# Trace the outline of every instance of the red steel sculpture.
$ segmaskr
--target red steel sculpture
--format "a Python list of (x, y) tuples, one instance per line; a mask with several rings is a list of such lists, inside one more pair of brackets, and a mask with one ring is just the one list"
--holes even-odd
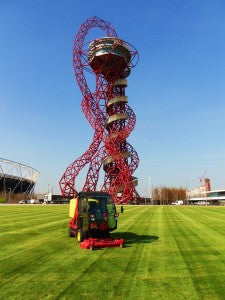
[[(82, 191), (96, 191), (100, 170), (102, 166), (105, 172), (104, 182), (102, 189), (110, 194), (116, 203), (129, 203), (133, 198), (140, 199), (135, 187), (138, 182), (137, 178), (132, 175), (138, 166), (139, 160), (137, 153), (134, 149), (126, 140), (134, 128), (136, 120), (135, 114), (128, 104), (128, 97), (124, 94), (128, 84), (126, 79), (130, 73), (131, 68), (135, 66), (138, 60), (138, 52), (133, 46), (119, 38), (112, 25), (108, 22), (96, 17), (91, 17), (82, 24), (75, 38), (73, 49), (73, 65), (76, 79), (82, 94), (83, 98), (81, 105), (84, 115), (94, 130), (93, 140), (88, 149), (78, 158), (68, 166), (59, 183), (62, 195), (69, 198), (76, 196), (78, 193), (75, 188), (75, 180), (81, 170), (89, 163), (89, 167), (85, 182)], [(89, 31), (95, 27), (102, 29), (108, 37), (96, 39), (90, 42), (85, 42), (85, 38)], [(93, 93), (88, 86), (86, 72), (92, 73), (95, 77), (96, 87)]]

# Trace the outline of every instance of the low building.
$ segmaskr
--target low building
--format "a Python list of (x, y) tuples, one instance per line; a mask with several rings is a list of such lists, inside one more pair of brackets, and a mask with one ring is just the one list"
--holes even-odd
[(213, 205), (225, 205), (225, 189), (220, 189), (222, 190), (218, 190), (208, 191), (206, 195), (208, 197), (206, 197), (208, 202)]
[(37, 194), (36, 196), (40, 203), (45, 203), (62, 204), (69, 203), (69, 200), (64, 198), (62, 195), (57, 195), (53, 194), (50, 192), (46, 194)]
[(203, 186), (198, 187), (190, 190), (187, 192), (188, 204), (191, 205), (225, 205), (225, 189), (215, 190), (211, 190), (210, 181), (208, 178), (206, 178)]

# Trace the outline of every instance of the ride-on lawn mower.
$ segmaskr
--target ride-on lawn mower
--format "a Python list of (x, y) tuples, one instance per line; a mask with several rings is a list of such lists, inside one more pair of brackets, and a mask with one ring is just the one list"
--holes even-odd
[(111, 197), (108, 193), (102, 192), (80, 192), (77, 198), (70, 200), (70, 208), (69, 215), (70, 219), (69, 224), (68, 233), (70, 237), (77, 237), (77, 240), (82, 248), (87, 249), (99, 248), (108, 247), (124, 246), (124, 240), (120, 239), (110, 238), (110, 232), (117, 228), (117, 220), (118, 216), (115, 205)]

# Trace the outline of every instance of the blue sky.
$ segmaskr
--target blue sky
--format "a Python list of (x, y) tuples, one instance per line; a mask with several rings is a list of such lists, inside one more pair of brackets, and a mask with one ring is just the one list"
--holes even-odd
[[(71, 58), (73, 39), (80, 25), (86, 18), (96, 15), (112, 23), (121, 38), (135, 45), (140, 54), (140, 61), (128, 79), (129, 85), (127, 92), (130, 104), (137, 116), (137, 124), (129, 139), (140, 156), (140, 165), (135, 175), (139, 178), (139, 193), (147, 195), (149, 175), (154, 186), (160, 185), (194, 187), (198, 184), (198, 178), (207, 168), (207, 174), (211, 179), (213, 188), (225, 188), (225, 100), (225, 58), (225, 1), (193, 1), (144, 1), (92, 0), (86, 1), (0, 0), (0, 78), (1, 138), (0, 157), (21, 162), (32, 166), (42, 173), (36, 190), (43, 193), (49, 184), (54, 187), (54, 193), (58, 192), (58, 181), (69, 163), (81, 154), (89, 146), (93, 133), (81, 111), (80, 104), (82, 97), (74, 77)], [(83, 183), (85, 170), (78, 181), (78, 188)], [(96, 37), (100, 36), (97, 30)]]

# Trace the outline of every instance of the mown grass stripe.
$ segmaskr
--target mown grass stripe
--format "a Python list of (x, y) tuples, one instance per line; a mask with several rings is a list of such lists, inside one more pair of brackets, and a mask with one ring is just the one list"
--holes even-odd
[[(197, 296), (202, 299), (209, 296), (220, 297), (222, 296), (221, 289), (223, 285), (223, 275), (221, 278), (221, 270), (223, 274), (224, 273), (221, 268), (223, 266), (218, 266), (219, 261), (217, 258), (217, 265), (215, 265), (215, 261), (213, 261), (209, 258), (200, 252), (195, 251), (196, 246), (200, 247), (201, 244), (202, 249), (207, 249), (207, 252), (211, 254), (216, 256), (218, 254), (215, 250), (207, 240), (200, 236), (199, 230), (202, 228), (199, 226), (197, 231), (189, 226), (182, 226), (179, 222), (176, 226), (179, 234), (175, 234), (173, 229), (171, 232), (173, 236), (186, 263), (187, 269), (190, 273), (190, 277), (195, 287)], [(212, 274), (216, 274), (212, 281)], [(184, 212), (180, 210), (176, 211), (180, 213)], [(175, 219), (176, 215), (171, 216)], [(201, 229), (204, 231), (206, 229)]]
[[(168, 207), (144, 207), (126, 206), (124, 214), (120, 214), (118, 230), (112, 235), (127, 238), (127, 248), (123, 249), (118, 248), (99, 250), (91, 252), (80, 248), (76, 241), (67, 237), (68, 206), (36, 206), (30, 207), (10, 206), (4, 211), (7, 223), (4, 234), (0, 238), (0, 242), (4, 238), (3, 247), (0, 248), (0, 254), (2, 258), (0, 262), (0, 298), (7, 299), (91, 299), (101, 299), (107, 295), (107, 299), (162, 299), (222, 299), (225, 292), (223, 281), (225, 273), (225, 243), (222, 233), (225, 228), (222, 221), (225, 214), (224, 208)], [(15, 219), (19, 218), (18, 229), (12, 230), (9, 216), (12, 210)], [(1, 220), (4, 224), (4, 216)]]

